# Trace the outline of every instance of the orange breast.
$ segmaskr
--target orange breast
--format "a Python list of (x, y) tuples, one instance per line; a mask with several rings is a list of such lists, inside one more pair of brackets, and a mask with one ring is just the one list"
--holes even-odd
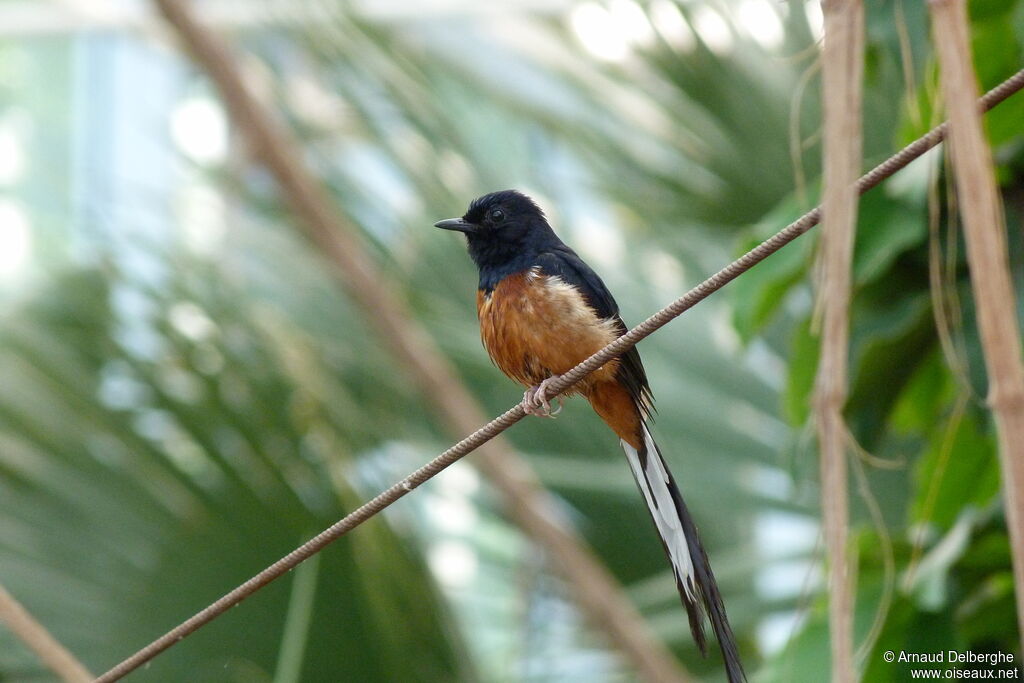
[[(478, 292), (477, 305), (483, 343), (494, 362), (506, 375), (527, 386), (536, 385), (551, 375), (564, 373), (615, 339), (619, 334), (615, 320), (601, 319), (587, 304), (578, 290), (556, 277), (546, 276), (532, 269), (506, 277), (488, 294)], [(576, 392), (582, 392), (595, 383), (612, 380), (619, 361), (611, 361), (577, 385)]]

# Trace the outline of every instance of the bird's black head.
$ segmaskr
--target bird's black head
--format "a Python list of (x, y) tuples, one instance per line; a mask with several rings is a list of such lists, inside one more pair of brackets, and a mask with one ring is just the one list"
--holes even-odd
[(468, 210), (462, 218), (449, 219), (435, 223), (436, 227), (463, 232), (466, 236), (469, 254), (481, 271), (482, 281), (486, 272), (500, 271), (503, 275), (530, 267), (535, 256), (550, 248), (561, 243), (548, 224), (542, 211), (532, 199), (515, 190), (506, 190), (485, 195), (471, 202)]

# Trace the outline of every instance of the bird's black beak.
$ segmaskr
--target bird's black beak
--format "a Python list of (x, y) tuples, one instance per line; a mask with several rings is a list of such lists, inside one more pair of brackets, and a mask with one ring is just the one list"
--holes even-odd
[(440, 221), (435, 223), (435, 227), (447, 230), (459, 231), (465, 233), (469, 233), (475, 231), (477, 227), (475, 224), (468, 222), (461, 218), (453, 218)]

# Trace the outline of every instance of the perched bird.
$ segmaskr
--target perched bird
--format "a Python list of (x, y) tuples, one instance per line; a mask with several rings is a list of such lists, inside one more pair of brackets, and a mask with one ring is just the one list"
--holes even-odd
[[(598, 275), (554, 233), (541, 209), (528, 197), (512, 189), (485, 195), (473, 201), (463, 217), (439, 221), (435, 227), (465, 233), (469, 253), (479, 270), (477, 307), (483, 343), (496, 366), (512, 379), (528, 387), (522, 403), (529, 414), (551, 415), (546, 381), (569, 370), (627, 331), (614, 299)], [(705, 612), (719, 641), (730, 683), (745, 680), (737, 648), (714, 575), (692, 519), (648, 427), (653, 411), (653, 398), (638, 351), (634, 348), (585, 377), (568, 392), (583, 395), (618, 437), (670, 561), (696, 644), (706, 656)]]

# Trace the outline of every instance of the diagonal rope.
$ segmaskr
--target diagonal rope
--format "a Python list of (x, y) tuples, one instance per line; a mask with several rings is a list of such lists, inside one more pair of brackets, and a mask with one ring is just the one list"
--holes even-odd
[[(345, 534), (374, 516), (419, 486), (523, 418), (525, 414), (521, 405), (516, 405), (445, 451), (401, 481), (385, 490), (342, 519), (129, 657), (96, 679), (96, 683), (107, 683), (118, 680), (213, 620)], [(654, 332), (818, 224), (821, 218), (821, 207), (816, 207), (695, 287), (563, 375), (553, 378), (548, 385), (550, 396), (564, 392), (587, 375), (623, 353)], [(946, 136), (947, 124), (943, 123), (908, 145), (860, 178), (857, 185), (859, 194), (865, 193), (940, 143)], [(1024, 68), (979, 99), (979, 106), (984, 111), (988, 111), (1024, 87)]]

